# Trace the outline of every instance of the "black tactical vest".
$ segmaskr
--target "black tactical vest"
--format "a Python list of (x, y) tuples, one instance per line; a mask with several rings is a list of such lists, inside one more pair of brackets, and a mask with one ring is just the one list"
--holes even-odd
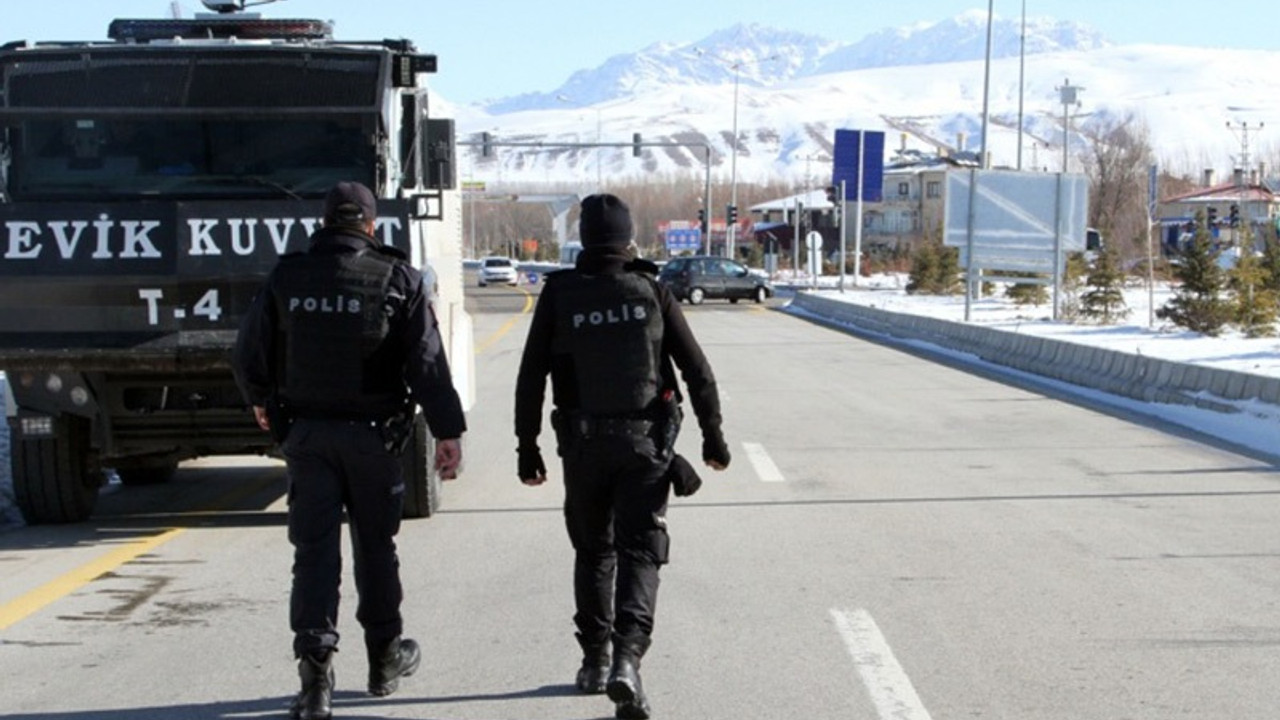
[(633, 416), (649, 407), (659, 394), (661, 348), (663, 324), (653, 279), (638, 273), (587, 275), (573, 271), (557, 281), (555, 331), (552, 352), (571, 355), (581, 411), (591, 415), (616, 417)]
[(276, 272), (273, 289), (282, 336), (282, 356), (277, 358), (278, 381), (284, 401), (296, 414), (356, 418), (385, 416), (400, 404), (407, 393), (399, 373), (378, 373), (368, 361), (389, 334), (389, 322), (385, 305), (395, 260), (370, 251), (324, 254), (301, 254), (283, 258)]

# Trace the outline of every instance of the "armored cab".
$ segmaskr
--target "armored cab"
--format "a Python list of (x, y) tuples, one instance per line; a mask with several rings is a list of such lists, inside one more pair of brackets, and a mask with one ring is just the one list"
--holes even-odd
[[(115, 20), (104, 42), (17, 43), (0, 46), (0, 364), (11, 392), (7, 404), (15, 495), (28, 523), (81, 521), (90, 515), (108, 468), (125, 484), (164, 482), (180, 461), (201, 456), (273, 453), (271, 439), (257, 428), (234, 383), (228, 362), (241, 315), (280, 254), (304, 249), (309, 233), (317, 227), (323, 195), (338, 180), (358, 180), (379, 195), (378, 235), (385, 244), (401, 248), (434, 282), (436, 310), (464, 405), (474, 397), (471, 324), (463, 308), (460, 202), (455, 183), (453, 121), (430, 116), (425, 79), (437, 62), (405, 40), (347, 42), (335, 40), (328, 21), (262, 18), (230, 3), (205, 4), (221, 11), (189, 19)], [(433, 448), (420, 416), (407, 457), (406, 516), (427, 516), (437, 508), (439, 487), (430, 470)]]

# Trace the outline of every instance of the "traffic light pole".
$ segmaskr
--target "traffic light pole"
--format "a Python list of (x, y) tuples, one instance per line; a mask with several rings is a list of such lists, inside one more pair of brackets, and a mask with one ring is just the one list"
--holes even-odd
[(457, 146), (481, 147), (483, 157), (490, 157), (493, 147), (551, 148), (632, 148), (634, 157), (640, 157), (643, 148), (666, 147), (678, 147), (682, 148), (701, 147), (704, 151), (704, 189), (702, 207), (703, 220), (701, 229), (706, 249), (706, 254), (710, 254), (710, 239), (709, 226), (711, 202), (711, 145), (707, 143), (696, 143), (657, 141), (643, 141), (639, 133), (634, 133), (632, 142), (575, 142), (507, 141), (493, 140), (491, 134), (484, 132), (479, 141), (457, 141)]

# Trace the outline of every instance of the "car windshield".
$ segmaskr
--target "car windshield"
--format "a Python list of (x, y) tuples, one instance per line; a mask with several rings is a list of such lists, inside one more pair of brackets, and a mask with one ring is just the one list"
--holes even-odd
[(510, 267), (512, 263), (510, 260), (503, 258), (492, 258), (485, 260), (485, 267), (494, 268)]

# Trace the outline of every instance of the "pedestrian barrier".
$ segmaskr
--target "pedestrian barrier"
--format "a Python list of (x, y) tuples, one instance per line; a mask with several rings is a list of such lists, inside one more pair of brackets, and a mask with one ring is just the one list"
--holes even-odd
[(964, 352), (995, 364), (1145, 402), (1190, 405), (1221, 412), (1239, 412), (1234, 402), (1250, 400), (1280, 405), (1280, 378), (1177, 362), (999, 329), (896, 312), (839, 301), (800, 291), (791, 302), (796, 307), (817, 316), (892, 337), (926, 342), (949, 349)]

